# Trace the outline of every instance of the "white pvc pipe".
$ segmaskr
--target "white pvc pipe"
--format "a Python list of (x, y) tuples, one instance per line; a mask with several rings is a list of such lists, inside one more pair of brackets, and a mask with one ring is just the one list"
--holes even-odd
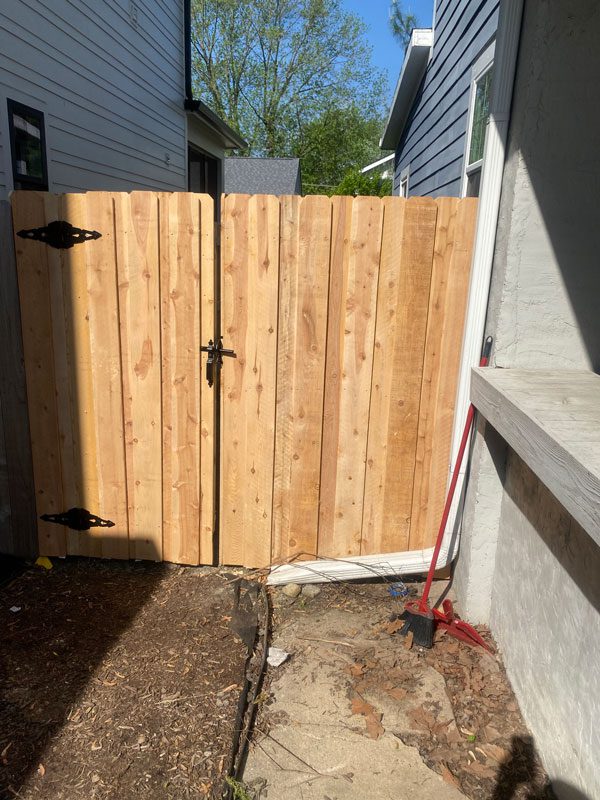
[[(433, 554), (433, 548), (428, 548), (423, 550), (335, 559), (326, 559), (298, 562), (272, 566), (267, 582), (271, 585), (291, 583), (322, 583), (341, 580), (364, 579), (397, 575), (407, 575), (425, 573), (429, 568)], [(438, 559), (438, 566), (442, 567), (450, 561), (447, 546), (443, 546)]]

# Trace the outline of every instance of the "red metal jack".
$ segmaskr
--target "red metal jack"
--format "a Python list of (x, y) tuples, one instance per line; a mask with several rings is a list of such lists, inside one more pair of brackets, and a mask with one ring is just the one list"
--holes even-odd
[(436, 621), (436, 627), (444, 630), (450, 635), (471, 645), (479, 645), (491, 653), (493, 651), (481, 636), (471, 625), (464, 621), (456, 618), (454, 615), (453, 605), (451, 600), (447, 599), (442, 603), (443, 612), (436, 608), (431, 609)]
[[(445, 629), (449, 635), (473, 645), (479, 645), (491, 652), (489, 647), (475, 629), (467, 623), (455, 618), (451, 601), (445, 600), (443, 604), (443, 612), (436, 608), (430, 609), (428, 602), (431, 587), (459, 475), (460, 468), (469, 440), (475, 416), (475, 407), (471, 404), (469, 408), (441, 520), (435, 545), (422, 596), (419, 600), (406, 602), (403, 618), (407, 621), (401, 632), (405, 634), (412, 631), (416, 643), (427, 648), (433, 645), (433, 633), (436, 626)], [(486, 338), (479, 366), (487, 366), (491, 351), (492, 337)]]

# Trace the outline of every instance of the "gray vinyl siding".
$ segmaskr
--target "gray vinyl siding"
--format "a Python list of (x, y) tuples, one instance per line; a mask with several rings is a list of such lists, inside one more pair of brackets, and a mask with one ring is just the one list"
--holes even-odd
[(496, 36), (499, 0), (441, 0), (437, 3), (434, 30), (433, 53), (421, 85), (418, 91), (396, 152), (394, 187), (394, 195), (399, 193), (401, 173), (409, 167), (409, 195), (456, 196), (460, 194), (468, 119), (472, 66), (483, 51)]
[[(8, 140), (7, 97), (33, 107), (45, 114), (49, 185), (51, 191), (155, 189), (173, 190), (186, 188), (186, 117), (183, 108), (184, 85), (183, 0), (12, 0), (0, 9), (0, 188), (12, 188), (12, 170)], [(134, 20), (131, 9), (138, 10)]]

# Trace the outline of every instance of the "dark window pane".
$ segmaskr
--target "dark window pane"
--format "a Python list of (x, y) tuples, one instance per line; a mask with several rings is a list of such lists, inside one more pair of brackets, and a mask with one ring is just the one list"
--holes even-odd
[(479, 197), (480, 192), (481, 174), (481, 169), (476, 169), (468, 175), (467, 178), (466, 197)]
[(15, 164), (17, 175), (43, 180), (44, 176), (43, 163), (42, 136), (39, 118), (22, 113), (14, 113), (12, 118), (14, 134)]
[(12, 161), (13, 185), (15, 189), (47, 190), (48, 184), (44, 128), (44, 116), (42, 112), (8, 98), (7, 102), (10, 144)]
[(482, 159), (484, 152), (485, 137), (489, 120), (489, 110), (490, 98), (493, 74), (493, 68), (490, 68), (476, 83), (475, 97), (471, 133), (471, 138), (468, 163), (472, 164)]
[(194, 192), (207, 193), (217, 200), (218, 180), (218, 164), (217, 160), (199, 151), (192, 147), (188, 147), (188, 190)]

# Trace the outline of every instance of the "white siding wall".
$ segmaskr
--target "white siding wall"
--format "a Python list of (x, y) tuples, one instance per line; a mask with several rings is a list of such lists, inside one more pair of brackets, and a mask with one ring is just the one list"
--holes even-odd
[(183, 108), (184, 86), (183, 0), (12, 0), (0, 4), (0, 192), (12, 189), (12, 172), (8, 134), (7, 97), (45, 112), (49, 183), (50, 191), (156, 189), (177, 190), (186, 188), (186, 116)]

